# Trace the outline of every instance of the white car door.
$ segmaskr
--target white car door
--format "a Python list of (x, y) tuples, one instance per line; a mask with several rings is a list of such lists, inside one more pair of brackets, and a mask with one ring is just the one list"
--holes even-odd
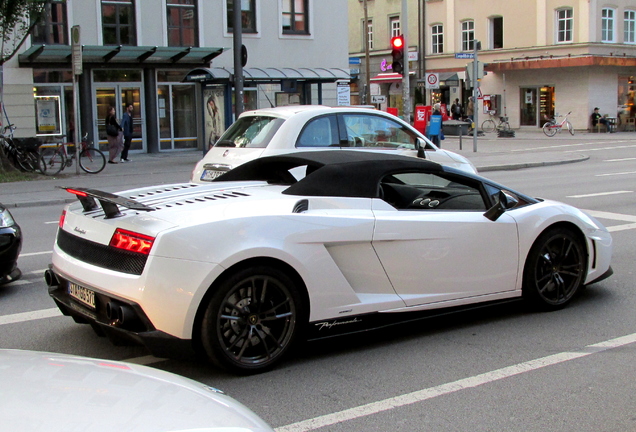
[[(439, 208), (427, 205), (414, 208), (410, 205), (397, 210), (375, 210), (376, 222), (372, 244), (394, 288), (408, 306), (462, 299), (515, 290), (519, 265), (517, 228), (515, 220), (505, 213), (494, 222), (484, 216), (485, 207), (472, 210), (467, 208), (482, 198), (475, 193), (467, 199), (455, 206), (440, 204)], [(446, 191), (461, 196), (461, 189), (455, 184)], [(438, 183), (433, 191), (440, 194), (444, 191), (444, 186)]]

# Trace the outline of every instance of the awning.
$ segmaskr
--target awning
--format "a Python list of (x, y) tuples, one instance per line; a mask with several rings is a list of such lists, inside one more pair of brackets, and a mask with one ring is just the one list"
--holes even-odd
[[(403, 75), (398, 73), (381, 73), (369, 79), (371, 83), (384, 83), (401, 82), (403, 78)], [(415, 72), (409, 72), (409, 76), (415, 75)]]
[[(261, 83), (274, 82), (279, 82), (283, 80), (293, 80), (316, 83), (320, 82), (327, 83), (350, 79), (349, 71), (338, 68), (243, 68), (244, 82), (257, 82)], [(189, 72), (182, 82), (221, 83), (232, 81), (234, 72), (233, 68), (196, 68)]]
[[(82, 45), (82, 60), (84, 64), (126, 64), (131, 65), (145, 64), (178, 65), (191, 64), (209, 64), (211, 60), (224, 52), (227, 48), (217, 47), (169, 47), (147, 46), (121, 46)], [(71, 65), (72, 47), (68, 45), (50, 45), (38, 44), (32, 46), (26, 51), (18, 56), (20, 67), (31, 67), (39, 65)]]

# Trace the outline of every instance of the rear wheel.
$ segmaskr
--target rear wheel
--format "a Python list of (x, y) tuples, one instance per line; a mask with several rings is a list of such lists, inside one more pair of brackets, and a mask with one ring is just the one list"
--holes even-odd
[(573, 127), (571, 123), (568, 121), (566, 121), (566, 126), (568, 130), (571, 135), (574, 135), (575, 132)]
[(282, 271), (268, 266), (255, 266), (239, 271), (223, 281), (219, 286), (213, 288), (215, 292), (206, 310), (202, 321), (201, 340), (205, 352), (212, 362), (231, 371), (245, 374), (262, 372), (271, 368), (283, 358), (300, 334), (307, 320), (305, 307), (296, 283)]
[(505, 131), (509, 131), (511, 130), (509, 122), (505, 121), (503, 122), (501, 122), (499, 126), (500, 129)]
[(48, 147), (44, 148), (41, 148), (40, 152), (43, 159), (46, 167), (45, 174), (50, 175), (56, 175), (65, 167), (66, 163), (66, 159), (62, 153), (56, 150), (57, 148)]
[(93, 148), (85, 148), (80, 154), (79, 158), (80, 166), (84, 171), (88, 173), (95, 174), (101, 172), (104, 168), (106, 164), (106, 159), (104, 154), (100, 150)]
[(543, 125), (543, 131), (546, 136), (550, 137), (554, 136), (557, 132), (557, 127), (555, 122), (551, 121), (547, 122)]
[(586, 263), (586, 257), (584, 246), (577, 236), (570, 230), (562, 228), (554, 228), (546, 231), (537, 239), (526, 259), (523, 278), (523, 293), (524, 297), (545, 309), (557, 309), (566, 305), (583, 285)]
[(486, 133), (494, 132), (496, 128), (495, 122), (491, 119), (488, 119), (483, 122), (481, 126), (481, 130)]

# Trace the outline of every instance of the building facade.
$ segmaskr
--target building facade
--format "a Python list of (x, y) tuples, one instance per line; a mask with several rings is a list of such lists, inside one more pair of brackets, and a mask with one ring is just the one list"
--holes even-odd
[[(39, 136), (43, 142), (66, 135), (70, 141), (77, 132), (88, 133), (91, 140), (106, 146), (105, 119), (108, 108), (113, 106), (120, 120), (127, 103), (134, 106), (134, 136), (131, 151), (154, 152), (208, 147), (210, 138), (219, 135), (233, 120), (234, 53), (233, 48), (234, 0), (53, 0), (17, 56), (4, 65), (4, 99), (7, 121), (17, 125), (16, 136)], [(349, 79), (347, 63), (347, 27), (346, 0), (242, 0), (240, 4), (242, 25), (244, 91), (243, 102), (246, 109), (292, 104), (337, 104), (337, 81)], [(72, 37), (78, 36), (81, 47), (81, 70), (73, 69)], [(76, 128), (74, 120), (74, 80), (76, 84), (80, 120)], [(332, 14), (337, 9), (345, 10), (345, 14)]]
[[(624, 125), (636, 116), (634, 101), (636, 70), (636, 0), (539, 0), (514, 2), (502, 0), (409, 0), (407, 41), (411, 55), (413, 100), (428, 105), (439, 102), (449, 105), (458, 97), (465, 107), (473, 88), (467, 83), (466, 68), (476, 40), (481, 43), (477, 59), (484, 64), (485, 76), (479, 81), (480, 93), (477, 108), (482, 119), (491, 111), (508, 117), (513, 128), (540, 128), (549, 116), (571, 112), (569, 118), (576, 129), (589, 129), (591, 113), (595, 107)], [(390, 38), (395, 32), (396, 21), (400, 21), (401, 1), (350, 0), (350, 60), (352, 71), (359, 73), (352, 91), (353, 97), (360, 98), (365, 80), (365, 36), (370, 41), (369, 72), (372, 92), (386, 94), (387, 104), (394, 103), (399, 107), (398, 97), (392, 98), (401, 77), (383, 75), (391, 61)], [(364, 6), (366, 2), (368, 25), (364, 24)]]

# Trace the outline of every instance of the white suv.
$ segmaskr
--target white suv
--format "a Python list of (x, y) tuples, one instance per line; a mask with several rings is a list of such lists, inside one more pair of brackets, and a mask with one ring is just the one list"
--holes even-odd
[(325, 151), (352, 150), (383, 152), (393, 154), (400, 154), (424, 158), (471, 173), (478, 172), (473, 164), (463, 156), (438, 148), (423, 135), (404, 121), (388, 113), (374, 109), (349, 107), (330, 107), (315, 105), (300, 106), (296, 105), (243, 112), (236, 122), (232, 124), (196, 166), (192, 173), (191, 181), (197, 183), (210, 181), (227, 171), (241, 164), (260, 157), (294, 152), (324, 149)]

